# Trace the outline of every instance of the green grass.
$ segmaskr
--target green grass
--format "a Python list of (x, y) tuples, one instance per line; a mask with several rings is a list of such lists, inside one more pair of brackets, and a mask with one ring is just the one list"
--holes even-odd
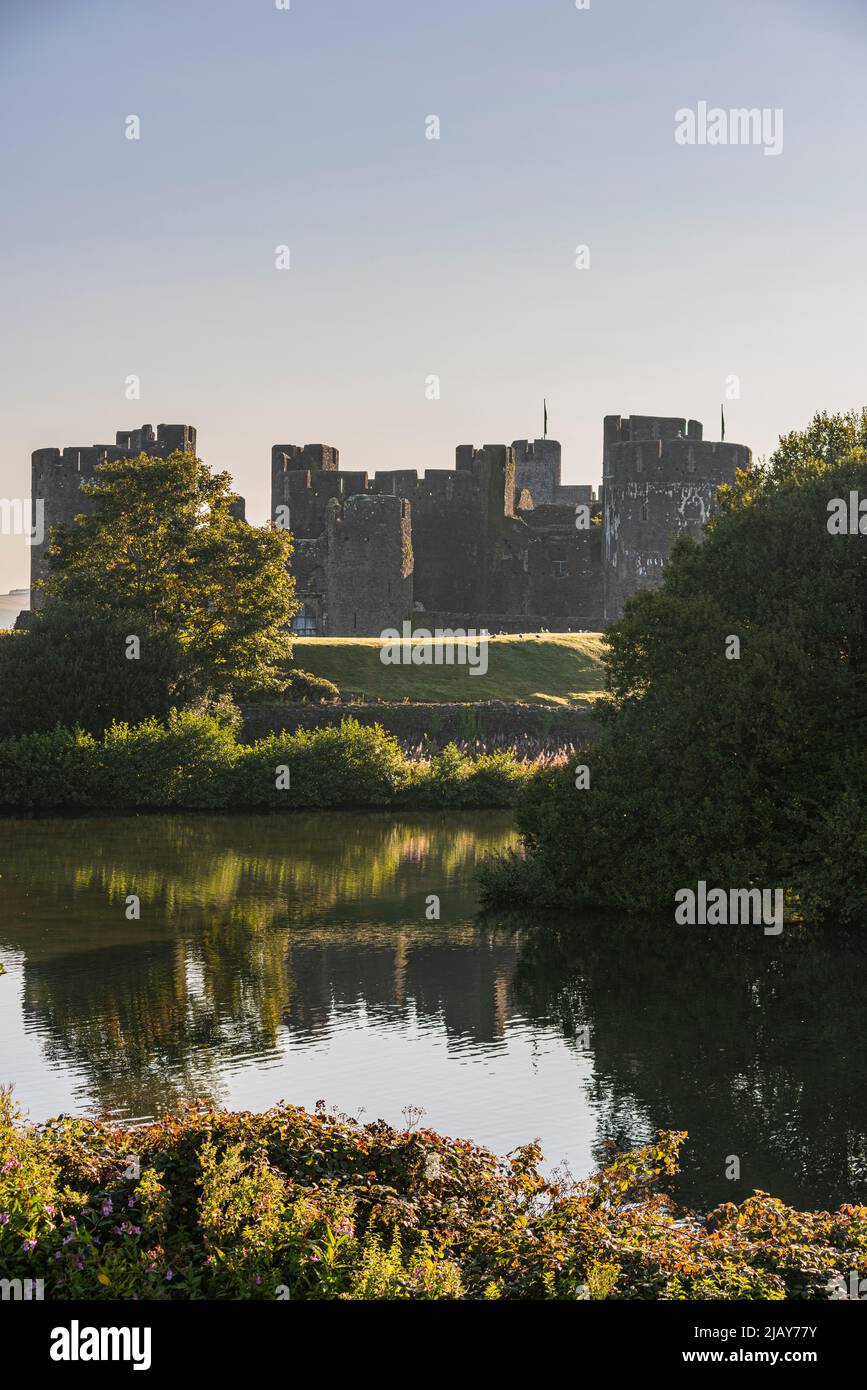
[(297, 638), (294, 642), (294, 662), (301, 669), (329, 679), (344, 693), (391, 701), (407, 699), (417, 702), (475, 702), (493, 700), (524, 703), (579, 704), (594, 702), (604, 689), (604, 670), (601, 659), (602, 635), (597, 633), (543, 634), (492, 636), (488, 642), (488, 669), (486, 674), (470, 675), (470, 665), (384, 665), (380, 659), (380, 638)]

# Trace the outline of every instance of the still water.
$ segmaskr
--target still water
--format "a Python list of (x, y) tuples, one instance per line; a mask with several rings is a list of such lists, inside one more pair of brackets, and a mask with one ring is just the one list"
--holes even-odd
[[(661, 1128), (687, 1129), (691, 1140), (677, 1195), (699, 1207), (741, 1197), (758, 1186), (805, 1207), (867, 1199), (865, 954), (856, 944), (766, 937), (759, 930), (630, 925), (612, 917), (479, 916), (474, 886), (476, 861), (516, 839), (507, 813), (405, 815), (325, 813), (300, 817), (175, 817), (0, 822), (0, 1056), (0, 1083), (14, 1083), (16, 1099), (34, 1121), (62, 1112), (142, 1119), (201, 1095), (232, 1108), (262, 1109), (281, 1098), (310, 1108), (320, 1099), (342, 1112), (403, 1125), (406, 1111), (423, 1109), (425, 1124), (503, 1151), (539, 1137), (549, 1168), (565, 1161), (576, 1177), (589, 1172), (613, 1144), (640, 1143)], [(729, 1155), (740, 1157), (741, 1181), (724, 1178)], [(427, 920), (428, 898), (440, 897), (440, 920)], [(130, 895), (140, 900), (140, 919), (128, 919)]]

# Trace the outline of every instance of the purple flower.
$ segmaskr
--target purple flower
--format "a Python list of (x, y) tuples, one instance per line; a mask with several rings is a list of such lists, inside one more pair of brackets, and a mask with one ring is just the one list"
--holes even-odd
[(9, 1220), (9, 1214), (5, 1212), (0, 1213), (0, 1225), (4, 1225), (8, 1224)]
[(26, 1252), (31, 1251), (36, 1248), (37, 1241), (34, 1239), (26, 1239), (22, 1245), (22, 1250)]
[(113, 1210), (113, 1205), (111, 1199), (107, 1198), (103, 1203), (101, 1209), (104, 1216), (111, 1214)]
[(170, 1267), (166, 1273), (165, 1277), (166, 1281), (171, 1281), (173, 1278), (173, 1271)]

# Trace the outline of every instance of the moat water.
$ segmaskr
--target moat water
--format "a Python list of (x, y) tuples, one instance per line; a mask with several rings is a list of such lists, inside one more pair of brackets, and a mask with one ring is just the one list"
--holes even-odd
[[(141, 1120), (198, 1095), (234, 1108), (262, 1109), (281, 1099), (311, 1107), (320, 1099), (341, 1112), (402, 1125), (422, 1109), (424, 1124), (504, 1151), (537, 1137), (549, 1168), (563, 1162), (582, 1177), (615, 1146), (641, 1142), (663, 1127), (690, 1131), (678, 1196), (702, 1208), (762, 1188), (804, 1207), (867, 1199), (867, 1045), (865, 952), (855, 944), (766, 937), (758, 930), (631, 925), (610, 917), (479, 916), (473, 877), (478, 858), (515, 841), (510, 816), (498, 813), (395, 816), (369, 813), (273, 817), (173, 817), (95, 820), (0, 821), (0, 1056), (0, 1075), (33, 1121), (63, 1112)], [(440, 921), (426, 920), (427, 899), (440, 897)], [(740, 1158), (741, 1180), (724, 1176), (731, 1154)], [(130, 894), (140, 899), (140, 919), (128, 920)]]

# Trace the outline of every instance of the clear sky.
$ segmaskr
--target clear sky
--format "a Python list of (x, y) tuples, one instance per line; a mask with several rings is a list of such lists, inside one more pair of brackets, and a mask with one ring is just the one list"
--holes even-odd
[[(603, 414), (656, 413), (696, 416), (715, 439), (728, 376), (740, 377), (740, 399), (726, 402), (727, 436), (766, 454), (780, 432), (804, 424), (815, 410), (867, 405), (865, 256), (867, 3), (858, 0), (593, 0), (585, 11), (568, 0), (295, 0), (283, 11), (271, 0), (0, 0), (0, 315), (0, 497), (30, 496), (29, 457), (34, 447), (113, 442), (115, 430), (163, 421), (195, 424), (202, 458), (232, 472), (254, 522), (267, 518), (271, 443), (333, 442), (345, 468), (453, 467), (455, 444), (504, 442), (541, 433), (542, 396), (548, 396), (550, 434), (563, 441), (564, 481), (599, 481)], [(783, 109), (783, 153), (771, 158), (757, 146), (680, 146), (675, 140), (675, 111), (699, 105)], [(21, 537), (0, 537), (0, 589), (27, 584), (30, 553)], [(291, 247), (291, 270), (275, 269), (275, 247)], [(590, 246), (590, 269), (576, 270), (576, 245)], [(141, 400), (126, 400), (125, 380), (140, 376)], [(425, 379), (440, 376), (441, 399), (426, 400)], [(140, 117), (141, 139), (124, 138), (127, 116)], [(441, 139), (425, 139), (428, 116), (440, 117)]]

